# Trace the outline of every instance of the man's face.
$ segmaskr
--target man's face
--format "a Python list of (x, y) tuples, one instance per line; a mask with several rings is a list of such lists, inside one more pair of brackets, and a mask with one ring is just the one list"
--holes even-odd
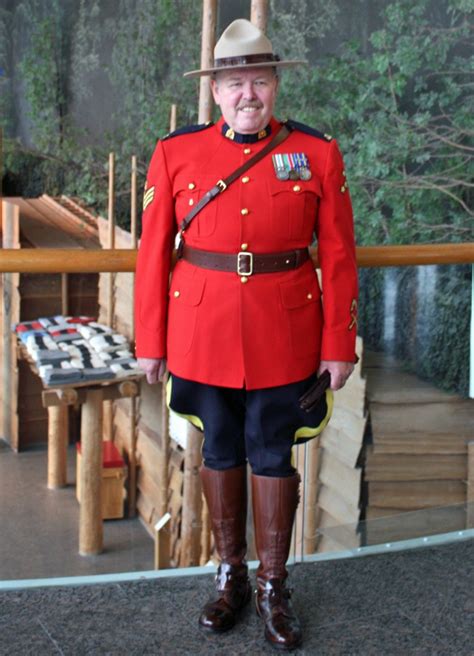
[(268, 124), (272, 115), (278, 87), (278, 79), (271, 67), (248, 69), (237, 69), (230, 71), (222, 71), (216, 74), (216, 78), (210, 81), (215, 102), (219, 105), (223, 116), (227, 124), (237, 132), (244, 134), (252, 134), (264, 129)]

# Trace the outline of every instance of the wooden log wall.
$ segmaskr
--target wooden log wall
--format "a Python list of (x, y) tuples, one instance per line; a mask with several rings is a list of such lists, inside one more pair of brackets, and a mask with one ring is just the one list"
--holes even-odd
[[(162, 385), (149, 385), (144, 379), (140, 384), (140, 396), (136, 402), (136, 426), (137, 492), (137, 513), (152, 537), (154, 537), (154, 525), (168, 510), (171, 515), (171, 566), (179, 566), (184, 564), (181, 554), (181, 527), (184, 477), (184, 450), (172, 439), (168, 448), (169, 436), (162, 433), (166, 428), (163, 418)], [(133, 273), (116, 273), (114, 289), (114, 312), (113, 317), (115, 329), (133, 341), (133, 314), (131, 310), (133, 299)], [(127, 461), (130, 462), (131, 431), (130, 426), (130, 399), (121, 399), (114, 402), (113, 417), (113, 440)], [(107, 324), (108, 312), (108, 295), (109, 291), (107, 274), (99, 274), (99, 321)], [(115, 231), (115, 248), (132, 248), (132, 237), (130, 233), (116, 226)], [(107, 220), (99, 219), (99, 238), (104, 246), (108, 243), (109, 237)], [(167, 481), (163, 481), (163, 474), (168, 469)]]
[[(368, 501), (366, 516), (368, 520), (439, 506), (465, 503), (468, 497), (467, 483), (468, 475), (468, 443), (474, 433), (474, 401), (444, 392), (404, 371), (400, 364), (380, 354), (371, 353), (367, 361), (368, 397), (372, 437), (372, 443), (365, 447), (365, 477), (368, 489)], [(432, 513), (416, 516), (419, 529), (424, 521), (434, 533), (463, 528), (465, 510), (461, 508), (452, 510), (450, 527), (441, 513), (438, 527)], [(380, 535), (375, 524), (369, 522), (369, 540), (373, 543), (386, 539), (386, 535)], [(391, 531), (391, 539), (405, 538), (410, 528), (399, 522), (398, 535), (394, 527)]]

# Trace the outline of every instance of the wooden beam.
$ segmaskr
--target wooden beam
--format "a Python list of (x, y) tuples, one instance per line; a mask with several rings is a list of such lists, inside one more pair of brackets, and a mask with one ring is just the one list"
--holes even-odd
[[(216, 23), (217, 13), (217, 0), (203, 0), (202, 29), (201, 58), (201, 69), (210, 68), (213, 64), (214, 58), (213, 53), (215, 42)], [(213, 103), (209, 77), (207, 76), (200, 76), (200, 83), (199, 102), (198, 123), (204, 123), (211, 120)]]
[(266, 32), (268, 16), (268, 0), (251, 0), (251, 15), (250, 19), (253, 24), (257, 27), (264, 32)]
[[(89, 272), (126, 272), (135, 271), (137, 251), (133, 249), (118, 249), (108, 250), (106, 259), (102, 250), (58, 249), (0, 249), (0, 272), (57, 273), (65, 272), (74, 273)], [(357, 263), (359, 267), (412, 266), (435, 264), (453, 264), (474, 263), (474, 241), (469, 243), (356, 247)], [(310, 248), (310, 252), (315, 268), (319, 265), (316, 248)]]
[(42, 400), (44, 407), (48, 407), (62, 405), (77, 405), (84, 404), (87, 400), (87, 394), (90, 389), (101, 389), (103, 400), (113, 400), (124, 397), (131, 398), (138, 396), (139, 389), (137, 383), (133, 381), (126, 381), (118, 382), (108, 385), (90, 387), (66, 388), (59, 388), (43, 390), (42, 395)]

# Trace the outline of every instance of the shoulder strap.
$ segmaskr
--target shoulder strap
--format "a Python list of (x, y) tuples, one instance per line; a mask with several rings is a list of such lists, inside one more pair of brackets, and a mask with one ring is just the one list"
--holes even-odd
[(214, 186), (208, 191), (186, 216), (181, 223), (177, 237), (177, 245), (178, 257), (182, 255), (183, 239), (183, 234), (197, 214), (211, 201), (218, 195), (226, 190), (228, 186), (241, 176), (242, 174), (254, 165), (280, 144), (289, 136), (290, 132), (286, 126), (282, 127), (272, 140), (260, 151), (241, 166), (224, 179), (218, 180)]

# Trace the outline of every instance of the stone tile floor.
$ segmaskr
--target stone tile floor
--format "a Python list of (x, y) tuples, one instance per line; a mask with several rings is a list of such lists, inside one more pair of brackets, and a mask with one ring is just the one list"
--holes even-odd
[(45, 449), (26, 451), (19, 454), (14, 453), (0, 441), (0, 580), (57, 577), (146, 570), (152, 569), (154, 560), (154, 545), (152, 539), (138, 519), (109, 520), (104, 522), (104, 551), (100, 556), (83, 558), (78, 553), (79, 506), (75, 494), (75, 447), (70, 447), (68, 453), (68, 486), (58, 490), (48, 490), (47, 485), (47, 453)]
[[(474, 654), (474, 539), (434, 547), (354, 558), (299, 564), (291, 568), (291, 585), (295, 588), (294, 602), (302, 621), (305, 638), (304, 647), (292, 653), (325, 656), (341, 655), (388, 656), (469, 656)], [(212, 575), (201, 575), (86, 586), (42, 588), (0, 592), (0, 654), (5, 655), (124, 655), (253, 655), (277, 653), (264, 642), (260, 620), (250, 605), (238, 626), (226, 635), (214, 636), (202, 633), (197, 626), (198, 609), (212, 588)]]

